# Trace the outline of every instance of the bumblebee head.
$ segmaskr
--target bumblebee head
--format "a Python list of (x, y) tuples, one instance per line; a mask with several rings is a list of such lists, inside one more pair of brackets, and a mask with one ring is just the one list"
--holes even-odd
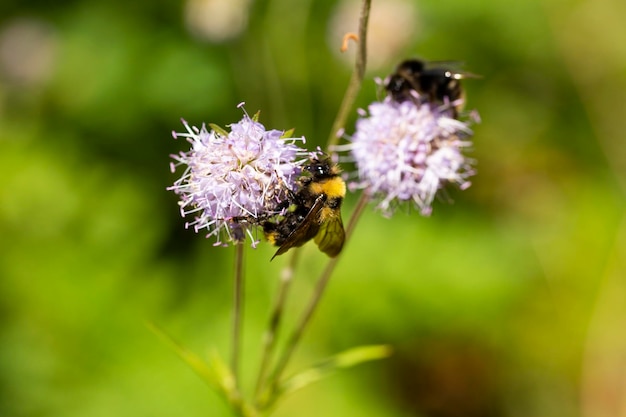
[(420, 80), (420, 76), (425, 68), (425, 64), (423, 61), (415, 59), (410, 59), (402, 62), (397, 66), (395, 72), (385, 79), (384, 86), (388, 93), (397, 102), (403, 102), (409, 100), (415, 100), (415, 93), (421, 91), (419, 86)]
[(314, 179), (321, 179), (333, 177), (339, 175), (339, 168), (331, 162), (330, 157), (326, 157), (321, 159), (316, 158), (312, 158), (307, 164), (303, 166), (304, 170), (310, 173)]
[(413, 77), (417, 76), (424, 71), (425, 65), (423, 61), (416, 59), (408, 59), (399, 64), (396, 69), (396, 73), (404, 76)]

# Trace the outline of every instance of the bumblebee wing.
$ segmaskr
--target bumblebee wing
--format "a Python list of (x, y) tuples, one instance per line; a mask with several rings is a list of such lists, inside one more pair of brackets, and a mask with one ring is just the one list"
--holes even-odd
[(462, 68), (464, 62), (461, 61), (444, 60), (440, 61), (430, 61), (426, 62), (423, 74), (432, 75), (436, 75), (441, 73), (450, 72), (450, 78), (457, 79), (463, 79), (472, 78), (477, 79), (482, 78), (480, 75), (474, 74), (463, 69)]
[(289, 235), (281, 245), (272, 258), (272, 260), (277, 256), (283, 254), (293, 247), (297, 247), (302, 245), (312, 238), (318, 233), (319, 227), (318, 217), (320, 212), (324, 205), (325, 195), (320, 195), (315, 202), (303, 220)]
[(457, 60), (433, 60), (431, 61), (425, 61), (424, 66), (425, 64), (425, 68), (441, 67), (458, 68), (462, 67), (465, 63), (465, 62)]
[(330, 257), (334, 257), (338, 255), (342, 249), (345, 239), (345, 233), (342, 221), (341, 216), (337, 215), (325, 222), (321, 225), (317, 234), (315, 237), (315, 242), (321, 251), (325, 253)]

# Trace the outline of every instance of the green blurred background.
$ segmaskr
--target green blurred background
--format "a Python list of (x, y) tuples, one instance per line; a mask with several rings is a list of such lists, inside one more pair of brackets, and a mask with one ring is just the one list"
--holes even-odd
[[(181, 116), (193, 124), (209, 122), (225, 125), (241, 119), (240, 101), (269, 128), (294, 128), (312, 144), (324, 144), (350, 75), (352, 50), (343, 57), (338, 52), (342, 32), (356, 29), (358, 4), (343, 1), (238, 0), (138, 1), (80, 0), (57, 2), (4, 0), (0, 6), (0, 405), (1, 416), (229, 416), (229, 409), (144, 323), (152, 320), (199, 355), (214, 349), (228, 356), (233, 252), (184, 229), (174, 195), (164, 189), (177, 178), (169, 170), (169, 154), (188, 148), (186, 142), (171, 140), (171, 130), (182, 131)], [(295, 394), (282, 404), (275, 416), (590, 416), (626, 416), (626, 226), (623, 220), (626, 179), (626, 54), (625, 3), (617, 0), (532, 0), (518, 3), (489, 0), (373, 0), (368, 73), (357, 104), (363, 108), (377, 97), (374, 77), (384, 77), (404, 57), (463, 61), (466, 68), (484, 78), (467, 81), (468, 107), (479, 110), (483, 122), (475, 127), (474, 157), (478, 172), (469, 191), (450, 190), (447, 201), (438, 201), (429, 219), (407, 209), (386, 220), (369, 207), (360, 222), (290, 370), (295, 371), (336, 352), (361, 344), (390, 343), (396, 351), (392, 358), (345, 371)], [(249, 391), (258, 365), (261, 336), (285, 258), (269, 262), (273, 249), (264, 243), (246, 254), (247, 283), (243, 373)], [(284, 324), (292, 326), (326, 259), (312, 244), (305, 247)], [(347, 219), (357, 198), (350, 194), (343, 212)]]

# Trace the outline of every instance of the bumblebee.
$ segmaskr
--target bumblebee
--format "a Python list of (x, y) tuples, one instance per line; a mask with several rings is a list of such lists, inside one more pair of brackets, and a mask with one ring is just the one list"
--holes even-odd
[(272, 259), (294, 247), (298, 247), (313, 239), (321, 251), (332, 257), (337, 256), (342, 249), (345, 238), (345, 233), (341, 216), (341, 207), (346, 191), (346, 186), (340, 175), (340, 170), (338, 166), (332, 163), (328, 157), (320, 158), (313, 158), (303, 166), (304, 174), (299, 180), (298, 190), (291, 193), (287, 201), (283, 204), (284, 214), (263, 222), (263, 231), (268, 241), (274, 245), (279, 247)]
[(455, 70), (442, 63), (428, 62), (416, 59), (410, 59), (402, 62), (397, 66), (395, 72), (386, 78), (384, 82), (384, 87), (388, 94), (397, 102), (403, 102), (409, 100), (415, 101), (421, 99), (431, 103), (449, 105), (455, 118), (462, 109), (462, 104), (456, 104), (458, 100), (464, 97), (464, 91), (461, 86), (460, 80), (466, 78), (477, 78), (477, 76), (466, 72)]

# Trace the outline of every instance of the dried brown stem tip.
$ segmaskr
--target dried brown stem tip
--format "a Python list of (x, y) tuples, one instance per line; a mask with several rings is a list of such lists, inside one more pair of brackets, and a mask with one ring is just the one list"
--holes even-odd
[(340, 50), (343, 54), (344, 53), (346, 52), (348, 48), (348, 44), (349, 40), (352, 40), (358, 43), (359, 39), (358, 35), (357, 34), (352, 32), (349, 32), (345, 34), (343, 38), (342, 43)]

